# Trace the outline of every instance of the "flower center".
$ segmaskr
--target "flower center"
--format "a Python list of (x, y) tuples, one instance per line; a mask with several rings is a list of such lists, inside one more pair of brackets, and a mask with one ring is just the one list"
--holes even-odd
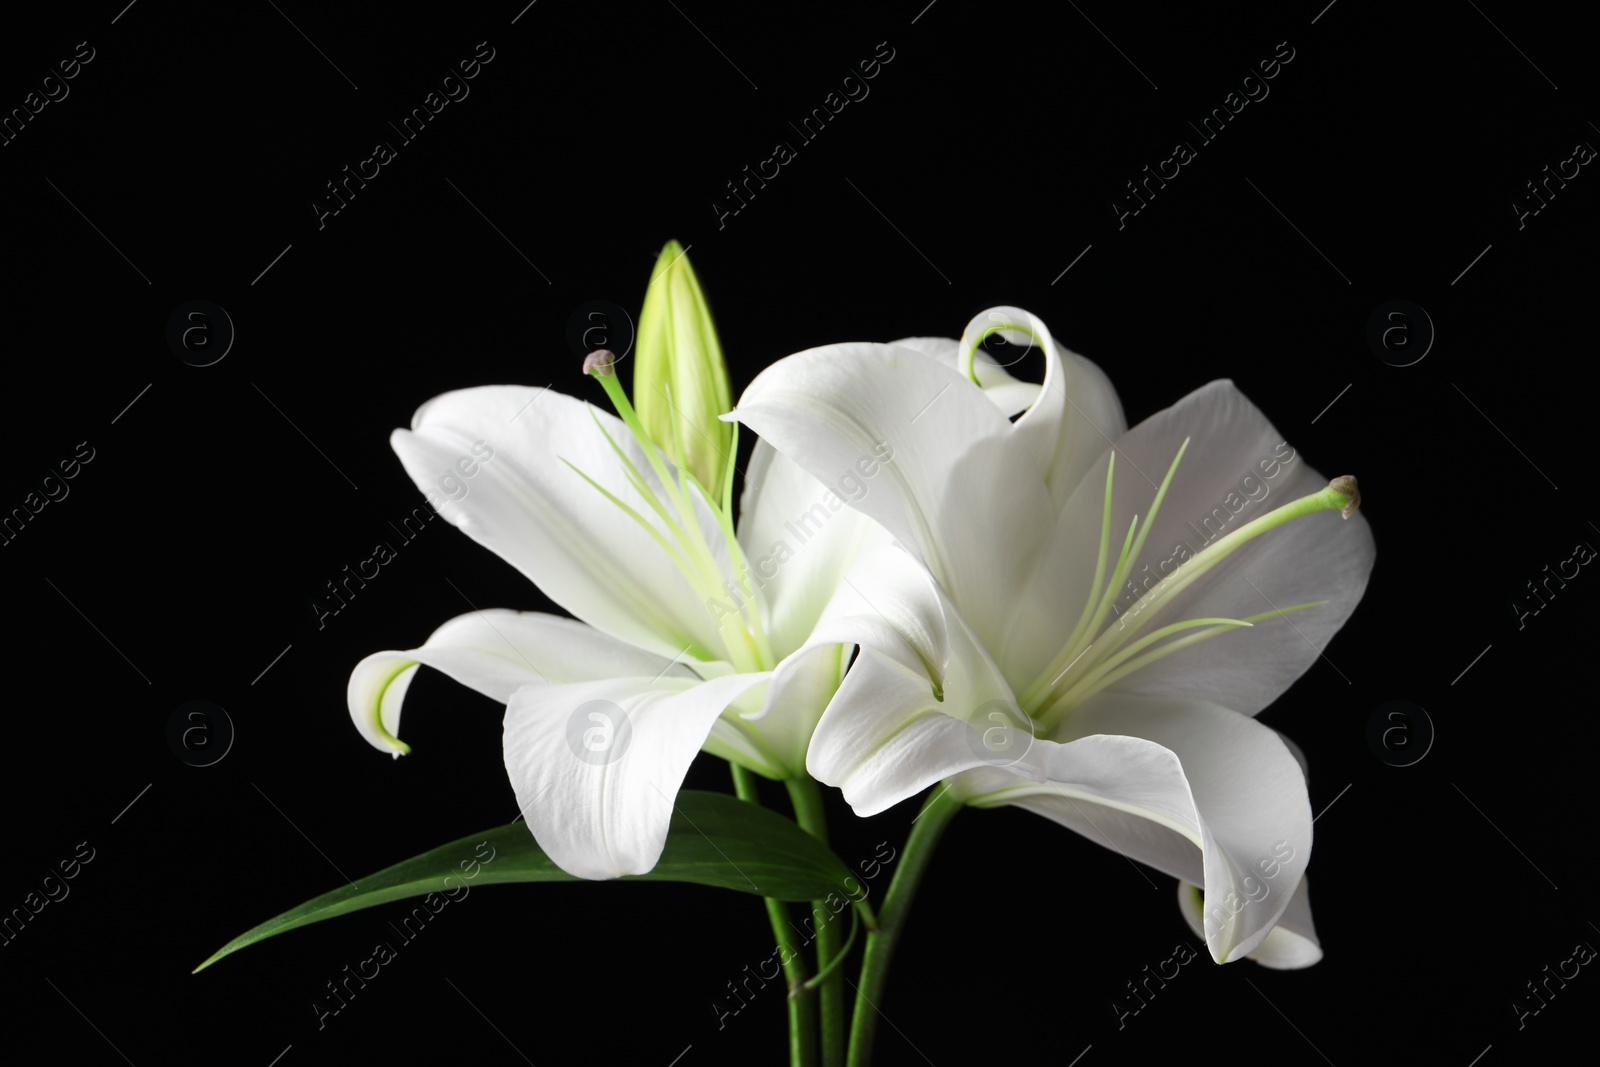
[[(760, 603), (749, 577), (749, 568), (735, 535), (731, 514), (734, 466), (731, 460), (736, 438), (724, 467), (720, 498), (714, 500), (684, 464), (684, 419), (673, 419), (671, 464), (643, 425), (613, 372), (614, 355), (602, 349), (586, 356), (583, 369), (603, 386), (617, 413), (645, 455), (661, 491), (649, 482), (634, 462), (596, 419), (596, 425), (619, 458), (628, 481), (660, 522), (653, 522), (568, 461), (568, 465), (650, 535), (691, 585), (719, 626), (729, 660), (741, 673), (774, 669), (775, 661), (761, 616)], [(733, 578), (725, 577), (723, 568), (704, 530), (695, 502), (696, 495), (717, 520), (722, 541), (733, 571)], [(703, 660), (723, 659), (718, 653), (692, 646), (686, 651)], [(726, 604), (728, 610), (712, 610)]]
[(1101, 531), (1094, 582), (1074, 630), (1052, 661), (1020, 695), (1018, 704), (1034, 718), (1042, 735), (1061, 722), (1072, 709), (1097, 692), (1158, 659), (1223, 633), (1325, 604), (1326, 600), (1296, 605), (1243, 618), (1194, 618), (1168, 623), (1141, 634), (1173, 599), (1247, 542), (1296, 519), (1322, 511), (1339, 510), (1347, 520), (1361, 501), (1354, 477), (1335, 478), (1328, 487), (1281, 506), (1228, 533), (1182, 561), (1154, 587), (1148, 587), (1112, 626), (1106, 622), (1115, 595), (1133, 570), (1190, 440), (1186, 437), (1157, 491), (1143, 526), (1135, 515), (1108, 581), (1106, 571), (1109, 544), (1115, 451), (1108, 461)]

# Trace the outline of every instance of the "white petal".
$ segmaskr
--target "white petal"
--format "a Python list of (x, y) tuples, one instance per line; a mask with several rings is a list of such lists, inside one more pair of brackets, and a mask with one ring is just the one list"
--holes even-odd
[(951, 658), (948, 614), (955, 612), (925, 568), (900, 543), (877, 539), (863, 548), (814, 630), (809, 644), (836, 643), (872, 647), (920, 667), (936, 691), (946, 687), (946, 667)]
[(746, 713), (750, 707), (758, 707), (766, 686), (756, 686), (735, 700), (713, 724), (702, 748), (704, 752), (740, 766), (773, 780), (780, 780), (797, 774), (797, 767), (778, 754), (759, 731), (746, 721)]
[[(1268, 968), (1282, 970), (1306, 968), (1319, 962), (1323, 955), (1312, 921), (1308, 895), (1308, 878), (1302, 878), (1299, 886), (1276, 926), (1247, 957)], [(1178, 885), (1179, 906), (1185, 920), (1196, 935), (1202, 936), (1202, 914), (1203, 892), (1199, 887), (1180, 881)]]
[[(862, 647), (816, 729), (807, 757), (807, 768), (819, 781), (839, 787), (858, 816), (877, 814), (945, 777), (1007, 757), (1005, 743), (1030, 734), (1000, 673), (926, 576), (903, 570), (896, 576), (890, 549), (881, 556), (874, 579), (863, 574), (851, 590), (861, 599), (859, 614), (845, 609), (819, 627), (819, 639), (849, 639)], [(1003, 733), (998, 746), (984, 743), (997, 728)]]
[(934, 696), (927, 675), (920, 669), (872, 648), (863, 648), (850, 668), (834, 700), (819, 723), (807, 755), (807, 770), (822, 783), (839, 787), (857, 815), (866, 817), (879, 813), (944, 778), (983, 763), (966, 739), (974, 731), (965, 723), (944, 713)]
[[(1168, 874), (1207, 887), (1205, 935), (1212, 957), (1222, 963), (1253, 951), (1283, 914), (1303, 875), (1311, 851), (1312, 825), (1304, 778), (1294, 758), (1274, 731), (1226, 708), (1204, 702), (1101, 695), (1069, 716), (1066, 743), (1036, 741), (1021, 764), (1003, 771), (987, 767), (955, 781), (951, 793), (984, 807), (1011, 802), (1043, 815)], [(1003, 776), (1025, 771), (1031, 763), (1045, 779), (1042, 785)]]
[[(1056, 504), (1063, 503), (1104, 449), (1127, 429), (1120, 401), (1107, 376), (1098, 366), (1081, 356), (1058, 349), (1047, 327), (1037, 316), (1016, 307), (996, 307), (976, 315), (964, 332), (961, 347), (978, 345), (985, 334), (1004, 323), (1017, 323), (1029, 328), (1045, 354), (1045, 378), (1036, 403), (1015, 423), (1015, 434), (1031, 448)], [(1009, 329), (1000, 335), (1015, 344), (1028, 345), (1028, 335)]]
[(845, 645), (820, 643), (807, 646), (780, 662), (763, 693), (754, 693), (762, 698), (757, 711), (738, 716), (738, 724), (730, 722), (733, 716), (724, 715), (717, 726), (741, 727), (740, 733), (753, 732), (759, 740), (751, 756), (737, 761), (752, 767), (752, 758), (776, 764), (769, 773), (775, 776), (790, 777), (806, 773), (807, 754), (815, 728), (840, 683), (848, 660), (848, 649)]
[(869, 539), (888, 539), (887, 532), (866, 514), (848, 505), (872, 492), (875, 481), (883, 475), (882, 464), (874, 458), (834, 472), (825, 485), (763, 440), (757, 442), (745, 474), (745, 489), (741, 504), (738, 537), (755, 586), (768, 607), (766, 622), (773, 652), (780, 659), (804, 645), (844, 575)]
[(362, 659), (351, 673), (347, 691), (348, 708), (358, 730), (374, 747), (397, 756), (410, 750), (397, 738), (402, 701), (419, 664), (427, 665), (504, 704), (521, 685), (596, 679), (619, 675), (658, 674), (670, 670), (682, 676), (688, 669), (624, 644), (576, 620), (535, 612), (489, 609), (458, 616), (439, 627), (419, 649), (378, 652)]
[[(646, 458), (623, 424), (613, 416), (552, 390), (510, 386), (489, 386), (444, 393), (418, 408), (410, 430), (396, 430), (390, 442), (409, 474), (442, 516), (517, 568), (555, 602), (593, 626), (634, 645), (671, 657), (690, 645), (714, 658), (726, 658), (715, 618), (660, 545), (644, 529), (567, 465), (571, 464), (657, 525), (648, 505), (627, 482), (620, 459), (605, 439), (605, 432), (629, 456), (652, 488), (665, 499)], [(716, 520), (702, 502), (695, 498), (702, 529), (713, 551), (723, 544)], [(725, 572), (725, 546), (717, 556)]]
[[(1016, 379), (987, 352), (980, 350), (975, 357), (974, 364), (978, 383), (988, 398), (1009, 418), (1028, 409), (1040, 395), (1040, 384)], [(960, 343), (952, 338), (913, 337), (893, 341), (892, 346), (914, 349), (953, 369), (958, 369)]]
[(1299, 766), (1303, 776), (1309, 784), (1309, 764), (1301, 747), (1289, 737), (1281, 732), (1278, 733), (1279, 738), (1290, 752)]
[(1012, 425), (978, 389), (948, 368), (910, 350), (875, 344), (842, 344), (797, 353), (769, 367), (748, 387), (732, 417), (744, 422), (814, 476), (826, 479), (868, 457), (885, 461), (867, 493), (854, 505), (876, 519), (921, 559), (949, 593), (977, 634), (999, 634), (1011, 615), (1052, 525), (1054, 509), (1031, 455), (1011, 434)]
[[(1329, 479), (1312, 469), (1230, 381), (1214, 381), (1140, 424), (1117, 441), (1111, 528), (1117, 539), (1135, 515), (1147, 516), (1157, 488), (1186, 436), (1192, 438), (1129, 581), (1108, 620), (1110, 626), (1140, 625), (1145, 632), (1191, 617), (1240, 618), (1325, 600), (1326, 605), (1263, 620), (1250, 628), (1237, 628), (1161, 658), (1110, 686), (1115, 691), (1151, 695), (1189, 696), (1215, 701), (1249, 715), (1257, 714), (1312, 665), (1361, 599), (1375, 555), (1370, 529), (1359, 511), (1348, 522), (1332, 511), (1303, 517), (1251, 540), (1197, 582), (1146, 615), (1135, 609), (1137, 593), (1156, 589), (1162, 577), (1208, 543), (1283, 504), (1326, 487)], [(1031, 594), (1035, 604), (1083, 604), (1093, 579), (1093, 553), (1083, 546), (1098, 544), (1109, 452), (1100, 458), (1066, 504), (1051, 552), (1074, 561), (1067, 570), (1045, 571)], [(1109, 572), (1120, 544), (1112, 545), (1107, 566)]]
[(563, 870), (582, 878), (601, 879), (648, 872), (656, 863), (664, 846), (675, 798), (690, 765), (724, 708), (745, 690), (769, 678), (768, 673), (729, 675), (709, 682), (679, 679), (619, 678), (562, 685), (529, 685), (513, 693), (505, 715), (504, 758), (518, 804), (540, 846)]
[[(878, 650), (902, 661), (910, 670), (912, 693), (928, 694), (943, 686), (948, 651), (944, 607), (925, 568), (877, 527), (882, 536), (873, 536), (842, 580), (804, 647), (779, 666), (762, 710), (746, 717), (784, 758), (792, 773), (804, 773), (813, 754), (823, 751), (810, 743), (820, 718), (838, 690), (852, 645)], [(832, 757), (820, 757), (824, 780), (835, 785)], [(848, 740), (833, 752), (847, 759), (853, 757)]]

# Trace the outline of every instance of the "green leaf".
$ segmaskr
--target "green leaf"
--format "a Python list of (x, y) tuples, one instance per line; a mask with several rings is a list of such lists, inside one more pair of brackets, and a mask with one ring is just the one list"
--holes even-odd
[[(832, 851), (793, 822), (773, 812), (722, 793), (686, 790), (679, 792), (661, 860), (650, 872), (617, 881), (673, 881), (715, 886), (788, 901), (819, 899), (836, 892), (845, 895), (850, 871)], [(530, 830), (519, 821), (464, 837), (315, 898), (258, 925), (230, 941), (195, 969), (195, 973), (248, 945), (295, 928), (397, 900), (437, 893), (454, 900), (482, 884), (585, 881), (561, 870), (538, 846)]]

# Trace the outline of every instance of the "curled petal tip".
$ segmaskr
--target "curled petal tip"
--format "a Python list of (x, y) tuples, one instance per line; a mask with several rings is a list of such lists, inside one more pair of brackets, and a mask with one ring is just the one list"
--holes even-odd
[(1342, 518), (1347, 520), (1353, 515), (1360, 505), (1360, 495), (1356, 478), (1352, 476), (1338, 476), (1329, 483), (1330, 489), (1348, 498), (1348, 502), (1341, 511)]
[(610, 377), (613, 373), (613, 365), (616, 361), (616, 356), (611, 350), (601, 349), (590, 352), (583, 360), (583, 372), (601, 377)]

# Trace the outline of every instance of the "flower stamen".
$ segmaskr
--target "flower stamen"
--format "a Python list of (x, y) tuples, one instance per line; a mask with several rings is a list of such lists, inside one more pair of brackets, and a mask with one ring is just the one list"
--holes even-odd
[[(1102, 627), (1113, 596), (1136, 564), (1189, 440), (1185, 440), (1157, 492), (1142, 529), (1136, 516), (1108, 585), (1102, 588), (1109, 533), (1113, 462), (1108, 460), (1102, 530), (1093, 586), (1081, 617), (1061, 650), (1022, 695), (1021, 707), (1030, 709), (1041, 729), (1048, 729), (1089, 696), (1162, 657), (1222, 633), (1328, 603), (1323, 601), (1269, 611), (1242, 619), (1200, 618), (1165, 624), (1143, 636), (1138, 635), (1161, 609), (1249, 540), (1298, 518), (1324, 510), (1338, 510), (1348, 519), (1361, 502), (1356, 481), (1351, 475), (1336, 478), (1323, 490), (1289, 502), (1235, 530), (1187, 558), (1122, 614), (1119, 627)], [(1166, 637), (1202, 627), (1199, 631), (1150, 648)]]
[(1083, 615), (1062, 649), (1029, 687), (1024, 696), (1025, 707), (1055, 686), (1065, 668), (1076, 663), (1110, 610), (1115, 594), (1135, 566), (1180, 462), (1190, 442), (1186, 436), (1161, 484), (1142, 528), (1134, 541), (1135, 530), (1139, 528), (1139, 516), (1135, 516), (1109, 582), (1101, 594), (1100, 585), (1105, 559), (1105, 540), (1109, 529), (1115, 449), (1108, 459), (1107, 479), (1102, 527), (1102, 539), (1094, 586), (1084, 609), (1087, 616), (1089, 604), (1095, 604), (1097, 592), (1101, 597), (1086, 628)]
[[(647, 531), (707, 605), (724, 603), (723, 568), (713, 549), (694, 504), (695, 493), (714, 516), (726, 546), (734, 577), (726, 586), (749, 589), (748, 568), (737, 541), (728, 507), (713, 499), (686, 468), (682, 420), (675, 420), (671, 469), (658, 443), (648, 434), (612, 369), (616, 358), (608, 350), (596, 350), (584, 358), (584, 372), (595, 378), (606, 392), (620, 418), (632, 434), (655, 475), (660, 492), (649, 483), (633, 459), (594, 416), (596, 425), (620, 461), (627, 481), (659, 519), (666, 533), (571, 462), (567, 465)], [(742, 671), (770, 669), (775, 662), (757, 598), (734, 597), (737, 609), (713, 613), (725, 637), (729, 659)], [(722, 486), (724, 501), (731, 496), (731, 475)]]

